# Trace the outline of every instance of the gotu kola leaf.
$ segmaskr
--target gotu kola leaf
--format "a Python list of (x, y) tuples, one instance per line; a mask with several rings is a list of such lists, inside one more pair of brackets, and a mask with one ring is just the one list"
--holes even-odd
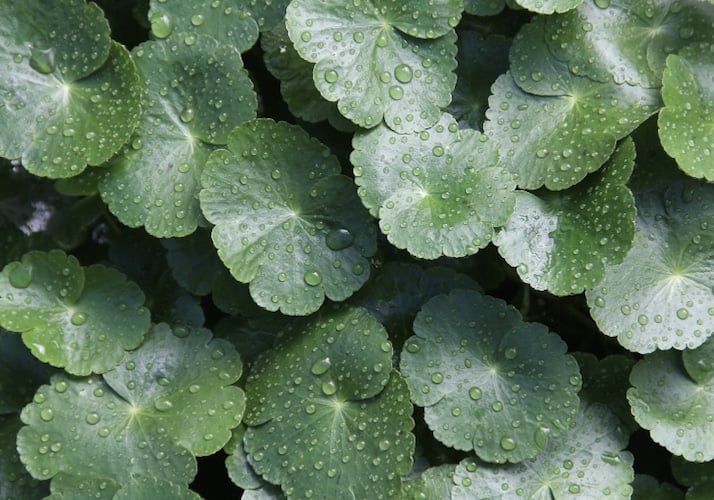
[(631, 249), (620, 264), (608, 266), (603, 279), (596, 287), (585, 292), (593, 319), (604, 334), (617, 338), (620, 344), (632, 352), (647, 353), (659, 349), (677, 349), (694, 348), (702, 344), (713, 332), (712, 323), (714, 316), (714, 222), (714, 186), (693, 181), (676, 181), (663, 193), (657, 192), (635, 193), (638, 210), (634, 241)]
[(136, 284), (129, 282), (119, 271), (99, 265), (82, 268), (75, 258), (57, 250), (46, 253), (35, 251), (25, 254), (21, 261), (10, 262), (0, 274), (0, 325), (11, 331), (22, 333), (23, 340), (37, 358), (76, 375), (105, 372), (115, 367), (124, 358), (125, 350), (137, 348), (150, 326), (149, 313), (144, 307), (144, 295)]
[(653, 440), (662, 445), (674, 454), (679, 455), (690, 461), (702, 462), (714, 459), (714, 374), (714, 340), (711, 339), (696, 349), (682, 352), (670, 351), (651, 353), (635, 365), (630, 376), (631, 387), (628, 391), (627, 395), (635, 420), (643, 427), (649, 430)]
[(144, 226), (149, 234), (161, 237), (182, 236), (192, 233), (202, 221), (198, 198), (201, 173), (210, 152), (227, 142), (230, 131), (238, 125), (255, 117), (257, 102), (253, 87), (238, 52), (205, 35), (178, 34), (165, 40), (146, 42), (134, 48), (133, 54), (141, 73), (144, 85), (145, 112), (130, 144), (110, 162), (108, 173), (100, 181), (100, 194), (112, 212), (125, 224), (132, 227)]
[(567, 190), (555, 192), (543, 190), (534, 193), (518, 192), (515, 212), (494, 239), (500, 253), (508, 263), (515, 267), (521, 279), (537, 290), (547, 290), (556, 295), (576, 294), (593, 287), (602, 279), (607, 265), (621, 262), (630, 248), (634, 235), (635, 204), (633, 195), (626, 185), (632, 172), (635, 151), (633, 141), (628, 139), (619, 147), (603, 169), (590, 175), (586, 180)]
[(332, 0), (300, 0), (291, 2), (286, 11), (286, 24), (290, 38), (301, 57), (315, 64), (313, 75), (315, 86), (328, 101), (338, 101), (338, 108), (343, 115), (362, 127), (374, 127), (384, 120), (389, 127), (399, 132), (419, 131), (432, 125), (440, 118), (440, 109), (447, 105), (456, 82), (455, 37), (453, 30), (461, 16), (461, 2), (456, 0), (393, 2), (366, 0), (362, 2), (344, 2)]
[(230, 429), (239, 424), (245, 407), (244, 391), (232, 385), (240, 376), (242, 367), (236, 351), (227, 341), (212, 338), (209, 330), (178, 327), (172, 329), (164, 323), (153, 327), (141, 348), (127, 354), (123, 364), (100, 377), (76, 378), (56, 374), (49, 385), (42, 386), (21, 415), (25, 425), (18, 434), (18, 450), (29, 472), (36, 478), (48, 479), (58, 474), (75, 478), (64, 478), (68, 484), (87, 478), (104, 478), (119, 485), (128, 484), (133, 476), (146, 476), (186, 486), (196, 473), (195, 456), (209, 455), (221, 449), (230, 438)]
[(409, 473), (414, 445), (412, 410), (408, 388), (399, 374), (391, 369), (392, 348), (381, 325), (363, 309), (343, 307), (326, 312), (294, 326), (276, 347), (264, 353), (254, 364), (246, 384), (248, 404), (244, 422), (249, 426), (243, 439), (252, 467), (267, 480), (280, 486), (288, 497), (336, 498), (348, 491), (356, 498), (393, 498), (401, 491), (401, 477)]
[(456, 468), (451, 498), (455, 500), (482, 500), (498, 498), (526, 498), (533, 499), (548, 498), (556, 500), (576, 498), (600, 499), (605, 498), (630, 498), (632, 491), (631, 483), (634, 477), (632, 454), (623, 450), (627, 444), (627, 437), (619, 427), (619, 420), (603, 405), (596, 403), (581, 406), (576, 425), (566, 434), (550, 441), (546, 451), (535, 458), (521, 463), (501, 466), (484, 464), (472, 458), (465, 459)]
[(340, 168), (336, 158), (319, 142), (311, 138), (299, 127), (266, 119), (258, 119), (236, 128), (229, 137), (227, 149), (214, 152), (210, 157), (203, 174), (200, 201), (205, 217), (214, 224), (212, 237), (220, 257), (237, 280), (250, 285), (251, 296), (262, 308), (291, 315), (307, 315), (317, 310), (326, 297), (336, 301), (343, 300), (359, 289), (369, 276), (369, 257), (376, 252), (375, 232), (367, 213), (362, 209), (353, 183), (347, 177), (339, 175)]
[(95, 4), (80, 0), (7, 0), (0, 7), (0, 65), (3, 69), (0, 79), (0, 156), (22, 160), (23, 165), (35, 175), (57, 178), (77, 175), (89, 165), (98, 165), (109, 159), (127, 140), (137, 123), (140, 112), (140, 84), (135, 66), (125, 48), (110, 40), (109, 26), (101, 11)]
[(409, 386), (414, 403), (425, 408), (425, 419), (438, 441), (460, 450), (472, 450), (483, 460), (496, 463), (517, 462), (532, 458), (546, 449), (549, 439), (565, 434), (574, 425), (579, 405), (578, 392), (581, 386), (581, 379), (575, 359), (566, 354), (566, 345), (556, 334), (548, 332), (544, 325), (523, 322), (518, 311), (501, 300), (489, 297), (475, 291), (456, 290), (447, 295), (440, 295), (427, 302), (414, 321), (415, 336), (408, 339), (402, 352), (400, 366)]
[(420, 258), (433, 259), (441, 256), (460, 257), (473, 254), (490, 242), (495, 232), (494, 228), (505, 223), (512, 212), (515, 202), (515, 183), (510, 174), (500, 166), (498, 152), (494, 143), (475, 130), (460, 130), (453, 117), (444, 113), (436, 125), (419, 133), (400, 135), (383, 125), (356, 135), (353, 141), (354, 150), (351, 159), (362, 202), (380, 221), (380, 227), (392, 244)]
[(667, 60), (667, 66), (664, 72), (662, 93), (665, 106), (660, 112), (658, 121), (660, 139), (665, 150), (676, 159), (681, 169), (691, 176), (714, 181), (714, 160), (713, 154), (714, 133), (714, 43), (710, 44), (696, 44), (686, 47), (678, 54), (670, 56)]

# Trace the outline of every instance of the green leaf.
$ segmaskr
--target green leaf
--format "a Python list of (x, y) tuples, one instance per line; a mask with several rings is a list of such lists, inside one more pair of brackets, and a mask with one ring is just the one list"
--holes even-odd
[(200, 189), (200, 177), (209, 153), (227, 142), (229, 132), (237, 125), (255, 117), (257, 104), (253, 87), (238, 52), (204, 35), (177, 35), (166, 40), (145, 42), (132, 50), (144, 83), (145, 112), (130, 145), (109, 163), (109, 172), (100, 181), (101, 196), (113, 214), (130, 227), (144, 226), (150, 234), (160, 237), (183, 236), (191, 233), (203, 222), (197, 196)]
[(604, 82), (611, 82), (655, 88), (660, 87), (666, 56), (693, 42), (714, 40), (711, 24), (714, 19), (714, 6), (700, 1), (682, 3), (674, 1), (653, 2), (646, 0), (589, 0), (580, 4), (577, 9), (546, 21), (548, 46), (560, 60), (567, 61), (573, 73)]
[(47, 483), (40, 482), (30, 476), (21, 462), (16, 447), (16, 436), (22, 425), (18, 414), (10, 416), (0, 415), (0, 498), (7, 499), (21, 499), (44, 498), (48, 492)]
[(280, 80), (280, 91), (291, 113), (297, 117), (312, 123), (327, 120), (334, 127), (340, 130), (350, 131), (354, 129), (355, 125), (340, 114), (335, 103), (327, 101), (323, 98), (313, 83), (313, 65), (301, 58), (292, 45), (284, 25), (279, 25), (274, 30), (264, 33), (261, 37), (261, 47), (263, 51), (263, 58), (267, 69), (274, 77)]
[(401, 489), (400, 477), (409, 473), (414, 445), (412, 411), (407, 386), (399, 374), (391, 369), (392, 348), (381, 325), (363, 309), (343, 308), (324, 313), (306, 322), (298, 322), (275, 348), (265, 352), (255, 363), (246, 384), (248, 402), (245, 423), (249, 426), (244, 437), (245, 450), (254, 469), (268, 481), (281, 486), (286, 495), (299, 497), (336, 498), (348, 490), (356, 498), (393, 498)]
[(430, 468), (426, 470), (417, 478), (404, 483), (405, 498), (414, 500), (427, 499), (451, 499), (452, 480), (455, 472), (455, 465), (449, 464), (444, 464), (439, 466)]
[(291, 0), (250, 0), (248, 4), (248, 8), (251, 14), (256, 20), (260, 28), (261, 32), (272, 30), (277, 26), (284, 22), (286, 8)]
[(696, 44), (684, 48), (679, 54), (668, 57), (663, 79), (662, 93), (665, 106), (659, 114), (659, 128), (662, 145), (667, 152), (676, 159), (681, 169), (691, 176), (714, 181), (714, 162), (712, 158), (712, 150), (714, 122), (714, 44)]
[(701, 462), (714, 459), (714, 366), (712, 362), (714, 358), (714, 341), (710, 339), (698, 348), (680, 353), (675, 351), (657, 352), (648, 355), (634, 366), (630, 378), (632, 387), (627, 394), (635, 420), (644, 428), (649, 430), (652, 439), (673, 453), (691, 461)]
[(400, 351), (404, 341), (413, 334), (412, 327), (415, 316), (424, 304), (434, 296), (446, 293), (455, 288), (476, 290), (481, 291), (479, 284), (465, 274), (461, 274), (449, 268), (438, 266), (425, 269), (414, 263), (390, 261), (381, 266), (372, 280), (354, 296), (350, 303), (366, 308), (385, 327), (395, 348)]
[(627, 436), (619, 430), (619, 420), (604, 406), (597, 403), (581, 407), (576, 426), (560, 438), (550, 440), (547, 450), (534, 459), (522, 463), (499, 466), (484, 464), (474, 459), (466, 459), (457, 466), (451, 498), (455, 500), (505, 499), (517, 496), (530, 499), (609, 498), (630, 498), (632, 491), (631, 483), (634, 477), (633, 457), (628, 451), (622, 451), (627, 444)]
[(123, 358), (127, 349), (134, 349), (140, 344), (149, 326), (149, 312), (143, 307), (144, 296), (140, 289), (116, 270), (97, 265), (82, 268), (76, 259), (57, 250), (46, 253), (33, 251), (25, 254), (20, 262), (16, 261), (7, 265), (0, 274), (0, 325), (9, 330), (22, 333), (23, 340), (37, 358), (74, 374), (102, 373), (115, 367)]
[(83, 500), (90, 496), (94, 499), (103, 500), (113, 500), (120, 487), (116, 482), (105, 478), (84, 477), (69, 475), (59, 472), (51, 481), (50, 486), (52, 494), (43, 500)]
[(441, 109), (448, 105), (456, 81), (455, 40), (453, 29), (459, 22), (462, 5), (460, 0), (413, 1), (406, 5), (373, 0), (366, 0), (356, 5), (333, 0), (300, 0), (291, 2), (286, 11), (286, 24), (290, 38), (301, 57), (315, 64), (313, 75), (316, 87), (327, 101), (338, 101), (339, 112), (361, 127), (374, 127), (384, 120), (391, 129), (402, 133), (422, 130), (439, 121)]
[(238, 281), (249, 283), (251, 296), (262, 308), (290, 315), (307, 315), (317, 310), (326, 297), (336, 301), (344, 300), (363, 285), (369, 275), (369, 258), (376, 250), (374, 230), (367, 214), (361, 207), (351, 180), (339, 174), (340, 169), (337, 161), (322, 144), (311, 138), (300, 127), (261, 118), (236, 128), (229, 138), (227, 150), (219, 150), (212, 154), (203, 173), (200, 200), (205, 217), (215, 225), (211, 236), (221, 259)]
[(596, 356), (590, 353), (578, 352), (573, 354), (578, 362), (583, 380), (583, 386), (579, 395), (581, 400), (600, 403), (605, 405), (616, 415), (620, 418), (623, 431), (630, 435), (640, 428), (634, 420), (630, 411), (630, 407), (627, 401), (626, 393), (629, 388), (629, 377), (631, 370), (635, 363), (633, 359), (617, 354), (610, 355), (598, 360)]
[(112, 500), (155, 500), (158, 498), (170, 498), (173, 500), (201, 500), (200, 496), (183, 485), (177, 485), (161, 479), (140, 476), (132, 479), (120, 489)]
[(199, 35), (209, 35), (223, 45), (232, 46), (240, 52), (245, 52), (255, 44), (259, 36), (257, 23), (246, 10), (246, 2), (239, 0), (202, 0), (187, 2), (179, 0), (152, 0), (149, 12), (149, 19), (152, 33), (156, 38), (163, 39), (180, 32), (185, 39)]
[(35, 391), (41, 384), (49, 379), (50, 371), (48, 366), (39, 362), (22, 343), (18, 336), (0, 329), (0, 416), (18, 414), (31, 399)]
[(98, 165), (110, 158), (128, 138), (136, 124), (140, 109), (140, 88), (135, 66), (126, 50), (109, 38), (109, 27), (97, 5), (80, 0), (39, 0), (25, 1), (9, 0), (3, 3), (0, 25), (0, 66), (4, 68), (0, 80), (3, 96), (0, 106), (0, 156), (22, 160), (24, 166), (35, 175), (57, 178), (77, 175), (89, 165)]
[(493, 16), (500, 13), (506, 6), (505, 0), (464, 0), (464, 9), (467, 13), (479, 16)]
[(494, 234), (494, 228), (505, 223), (512, 212), (515, 202), (514, 183), (511, 177), (499, 164), (498, 153), (494, 143), (475, 130), (459, 130), (454, 118), (445, 113), (435, 126), (418, 134), (400, 135), (383, 125), (356, 135), (353, 140), (354, 151), (351, 158), (362, 202), (380, 221), (380, 227), (394, 246), (408, 250), (412, 255), (427, 259), (434, 259), (442, 255), (457, 257), (474, 254), (490, 242)]
[(674, 454), (671, 458), (671, 465), (672, 473), (676, 482), (685, 486), (690, 486), (702, 482), (714, 481), (714, 461), (706, 462), (692, 462)]
[(590, 175), (585, 181), (564, 191), (552, 192), (542, 190), (534, 194), (519, 191), (514, 213), (494, 239), (499, 252), (508, 263), (516, 268), (521, 279), (537, 290), (547, 290), (556, 295), (567, 295), (579, 293), (596, 285), (603, 277), (606, 266), (621, 262), (630, 248), (634, 235), (634, 221), (636, 213), (634, 197), (626, 185), (631, 175), (635, 156), (634, 142), (626, 140), (616, 151), (603, 169)]
[(567, 432), (574, 424), (578, 411), (581, 380), (576, 361), (566, 354), (566, 345), (556, 334), (550, 333), (544, 325), (523, 322), (518, 311), (501, 300), (489, 297), (474, 291), (456, 290), (447, 295), (437, 296), (425, 304), (413, 323), (416, 336), (409, 338), (402, 353), (400, 367), (407, 380), (414, 403), (425, 408), (425, 420), (438, 440), (458, 450), (473, 450), (481, 459), (491, 462), (519, 462), (535, 456), (546, 449), (548, 440)]
[(495, 35), (484, 38), (478, 31), (466, 30), (460, 30), (457, 43), (458, 51), (457, 83), (452, 95), (451, 103), (447, 106), (446, 111), (455, 117), (461, 128), (469, 128), (482, 131), (491, 87), (498, 76), (507, 71), (508, 67), (508, 53), (511, 41), (504, 37)]
[(629, 350), (641, 353), (647, 353), (659, 349), (677, 349), (694, 348), (702, 344), (712, 333), (714, 274), (714, 213), (714, 186), (692, 182), (672, 182), (666, 193), (647, 193), (638, 197), (636, 227), (632, 248), (622, 263), (607, 267), (602, 282), (586, 294), (592, 317), (604, 334), (617, 338), (619, 343)]
[(199, 230), (186, 237), (162, 240), (162, 244), (167, 250), (167, 261), (173, 277), (179, 285), (194, 294), (201, 296), (209, 294), (213, 288), (217, 276), (224, 272), (225, 268), (217, 255), (207, 231)]
[(247, 428), (242, 424), (233, 430), (232, 438), (227, 444), (223, 450), (228, 454), (225, 463), (228, 474), (233, 483), (243, 489), (248, 490), (254, 490), (259, 488), (266, 484), (255, 472), (249, 462), (243, 444), (243, 437)]
[(562, 13), (574, 9), (584, 1), (582, 0), (515, 0), (517, 4), (526, 9), (541, 14)]
[(18, 434), (18, 450), (29, 472), (36, 478), (47, 479), (59, 473), (85, 478), (106, 478), (122, 486), (134, 476), (147, 476), (186, 486), (197, 470), (194, 455), (210, 455), (223, 447), (230, 437), (230, 429), (239, 423), (245, 406), (243, 390), (231, 385), (240, 377), (241, 364), (237, 353), (228, 342), (211, 338), (210, 332), (204, 329), (170, 328), (163, 323), (153, 328), (140, 348), (127, 354), (124, 364), (100, 377), (74, 378), (55, 374), (50, 385), (42, 386), (35, 395), (33, 402), (23, 410), (22, 419), (26, 425)]
[(644, 474), (636, 474), (634, 479), (632, 500), (684, 500), (684, 493), (673, 485), (665, 482), (660, 483), (655, 477)]

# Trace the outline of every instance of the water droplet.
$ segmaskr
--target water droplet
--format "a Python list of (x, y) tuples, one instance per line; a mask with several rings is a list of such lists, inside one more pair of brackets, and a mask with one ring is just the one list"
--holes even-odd
[(305, 273), (304, 278), (305, 283), (311, 286), (319, 286), (322, 282), (322, 276), (320, 272), (316, 270), (312, 270)]
[(506, 359), (511, 360), (515, 359), (517, 356), (517, 349), (513, 347), (510, 347), (505, 350), (504, 355)]
[(389, 96), (394, 100), (399, 100), (403, 98), (404, 93), (402, 87), (395, 85), (394, 85), (389, 88)]
[(364, 40), (364, 35), (362, 32), (358, 31), (353, 34), (353, 40), (357, 43), (362, 43)]
[(443, 156), (445, 152), (443, 147), (439, 145), (433, 147), (432, 152), (434, 156), (439, 157)]
[(396, 66), (394, 72), (395, 78), (400, 82), (405, 84), (411, 82), (413, 77), (413, 73), (412, 69), (409, 65), (405, 64), (400, 64)]
[(43, 49), (32, 47), (30, 47), (31, 55), (29, 63), (32, 69), (42, 74), (48, 74), (54, 72), (55, 68), (55, 52), (53, 48)]
[(157, 12), (153, 14), (150, 18), (151, 28), (152, 33), (158, 38), (165, 38), (169, 36), (172, 32), (173, 28), (170, 18), (166, 14), (162, 14)]
[(302, 41), (306, 43), (309, 42), (310, 42), (311, 38), (312, 38), (311, 33), (307, 32), (303, 32), (300, 37)]
[(173, 407), (173, 403), (167, 398), (164, 397), (157, 399), (154, 404), (154, 407), (159, 411), (164, 412), (169, 410)]
[(185, 107), (180, 113), (180, 118), (182, 122), (187, 123), (191, 122), (194, 118), (195, 116), (195, 112), (193, 108), (189, 106), (190, 107)]
[(311, 368), (311, 372), (315, 375), (321, 375), (327, 372), (331, 367), (331, 361), (329, 357), (325, 357), (314, 362)]
[(45, 408), (40, 412), (40, 416), (43, 421), (48, 422), (52, 421), (54, 417), (54, 410), (50, 408)]
[(337, 386), (335, 382), (331, 380), (328, 380), (323, 382), (322, 387), (322, 392), (326, 395), (330, 396), (335, 394), (337, 391)]
[(78, 326), (83, 325), (87, 320), (87, 316), (85, 313), (79, 312), (75, 312), (71, 317), (70, 321), (73, 325)]
[(494, 412), (499, 412), (503, 410), (503, 403), (500, 401), (495, 401), (491, 406)]
[(434, 384), (439, 384), (443, 382), (444, 378), (443, 374), (440, 372), (436, 372), (432, 374), (431, 379)]
[(191, 23), (195, 26), (199, 26), (203, 24), (205, 20), (204, 16), (201, 14), (196, 14), (191, 17)]
[(681, 308), (677, 310), (676, 314), (679, 319), (684, 320), (688, 318), (689, 316), (689, 311), (685, 308)]
[(20, 263), (12, 263), (7, 267), (11, 266), (8, 277), (10, 283), (14, 288), (23, 289), (28, 287), (32, 281), (32, 269), (30, 266), (26, 266)]
[(338, 73), (334, 70), (330, 69), (325, 72), (324, 77), (325, 81), (332, 84), (338, 81), (339, 77)]
[(500, 447), (507, 451), (511, 451), (515, 449), (516, 447), (516, 441), (511, 437), (507, 436), (503, 436), (500, 441)]
[(417, 343), (413, 342), (409, 342), (406, 346), (407, 353), (408, 352), (414, 354), (420, 351), (420, 347)]
[(550, 432), (551, 432), (549, 428), (540, 426), (535, 432), (534, 439), (536, 444), (541, 450), (545, 450), (547, 447)]
[(353, 245), (354, 241), (354, 235), (348, 230), (344, 228), (338, 228), (340, 229), (335, 229), (328, 232), (325, 238), (326, 245), (332, 250), (337, 251), (347, 248)]
[(573, 494), (577, 494), (580, 493), (580, 487), (576, 484), (571, 484), (568, 489), (569, 492)]
[(469, 395), (471, 399), (477, 401), (481, 399), (482, 397), (482, 390), (478, 387), (471, 387), (469, 391)]
[(89, 425), (95, 425), (100, 421), (100, 417), (98, 413), (94, 412), (91, 412), (86, 415), (85, 420)]
[(381, 48), (383, 48), (387, 46), (389, 41), (388, 35), (385, 31), (381, 31), (377, 37), (376, 41), (376, 45)]

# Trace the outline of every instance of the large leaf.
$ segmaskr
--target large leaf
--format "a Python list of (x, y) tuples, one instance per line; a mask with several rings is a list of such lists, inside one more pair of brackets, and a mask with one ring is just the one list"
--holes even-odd
[(627, 394), (635, 420), (643, 427), (649, 430), (652, 438), (673, 453), (691, 461), (702, 462), (714, 459), (714, 362), (714, 340), (710, 339), (699, 348), (681, 353), (674, 351), (656, 352), (649, 355), (635, 365), (630, 376), (632, 387)]
[(622, 263), (607, 267), (602, 282), (586, 294), (592, 317), (605, 334), (617, 338), (619, 343), (631, 351), (646, 353), (659, 349), (677, 349), (694, 348), (702, 344), (713, 332), (714, 301), (714, 186), (699, 183), (678, 181), (672, 183), (664, 194), (653, 192), (642, 194), (637, 200), (638, 211), (634, 243)]
[(108, 174), (100, 181), (101, 196), (111, 210), (123, 223), (132, 227), (144, 226), (151, 235), (162, 237), (190, 235), (202, 221), (198, 198), (201, 173), (210, 151), (227, 142), (230, 131), (237, 125), (255, 117), (257, 104), (252, 85), (238, 52), (204, 35), (177, 35), (166, 40), (145, 42), (134, 49), (133, 54), (141, 72), (144, 85), (145, 112), (130, 145), (110, 162)]
[(144, 306), (144, 296), (140, 289), (116, 270), (99, 265), (82, 268), (75, 258), (56, 250), (47, 253), (32, 251), (19, 260), (8, 264), (0, 274), (0, 325), (9, 330), (22, 333), (23, 340), (37, 358), (74, 374), (102, 373), (115, 367), (124, 358), (125, 350), (137, 348), (149, 327), (149, 315)]
[(420, 258), (433, 259), (443, 255), (457, 257), (474, 254), (490, 242), (494, 234), (494, 228), (505, 223), (512, 212), (515, 201), (515, 185), (511, 175), (500, 166), (498, 152), (493, 142), (474, 130), (460, 130), (453, 117), (444, 113), (436, 125), (419, 133), (400, 135), (383, 125), (357, 135), (353, 140), (354, 151), (351, 157), (362, 201), (372, 214), (380, 218), (380, 227), (392, 244)]
[(712, 145), (714, 141), (714, 44), (700, 44), (686, 47), (677, 55), (671, 55), (667, 60), (667, 66), (664, 72), (662, 93), (665, 106), (659, 115), (660, 138), (663, 146), (668, 153), (676, 159), (681, 169), (689, 175), (714, 181), (714, 158), (712, 154)]
[(174, 33), (183, 33), (184, 37), (199, 35), (208, 35), (224, 45), (232, 46), (240, 52), (244, 52), (252, 47), (258, 39), (258, 26), (256, 21), (246, 10), (246, 2), (242, 0), (201, 0), (188, 2), (180, 0), (152, 0), (149, 12), (149, 18), (152, 28), (152, 33), (155, 37), (163, 39)]
[(419, 131), (432, 125), (440, 118), (442, 108), (448, 104), (456, 81), (455, 40), (453, 29), (458, 23), (462, 5), (459, 0), (416, 0), (405, 4), (375, 0), (347, 3), (335, 0), (300, 0), (291, 2), (286, 11), (286, 24), (289, 35), (301, 57), (314, 63), (314, 84), (328, 101), (338, 101), (338, 108), (343, 115), (362, 127), (374, 127), (384, 119), (389, 127), (399, 132)]
[(344, 308), (320, 315), (306, 323), (300, 323), (273, 349), (266, 352), (256, 361), (246, 384), (248, 402), (245, 423), (249, 426), (244, 437), (245, 448), (254, 469), (271, 483), (280, 484), (286, 495), (295, 497), (336, 498), (348, 491), (356, 498), (394, 498), (401, 489), (401, 477), (409, 472), (414, 445), (412, 411), (407, 386), (399, 374), (391, 369), (392, 348), (381, 325), (363, 309)]
[(675, 1), (671, 0), (586, 0), (577, 9), (545, 21), (549, 46), (560, 59), (567, 62), (574, 73), (598, 80), (654, 88), (660, 87), (666, 56), (695, 41), (712, 41), (714, 34), (710, 25), (714, 20), (714, 5), (698, 0)]
[(424, 305), (414, 322), (415, 336), (408, 339), (402, 352), (400, 368), (406, 378), (415, 404), (425, 407), (425, 420), (438, 440), (458, 450), (473, 450), (482, 459), (491, 462), (518, 462), (535, 456), (546, 449), (549, 439), (566, 433), (574, 425), (579, 405), (578, 392), (582, 383), (577, 364), (571, 356), (565, 355), (566, 345), (557, 335), (550, 333), (544, 325), (523, 322), (519, 313), (502, 301), (474, 291), (456, 290), (447, 295), (436, 296)]
[(0, 8), (0, 65), (3, 69), (0, 79), (0, 157), (21, 158), (24, 166), (34, 174), (56, 178), (77, 175), (89, 165), (98, 165), (110, 158), (128, 138), (137, 123), (140, 110), (140, 86), (135, 66), (124, 47), (110, 40), (108, 24), (98, 6), (81, 0), (6, 0)]
[(237, 280), (250, 285), (251, 296), (262, 308), (291, 315), (307, 315), (317, 310), (326, 297), (336, 301), (344, 300), (361, 287), (369, 275), (369, 258), (376, 250), (374, 230), (368, 215), (361, 207), (353, 184), (347, 177), (339, 175), (339, 164), (324, 146), (310, 137), (300, 127), (265, 119), (250, 122), (235, 129), (229, 138), (227, 150), (219, 150), (211, 155), (202, 177), (201, 206), (207, 219), (216, 225), (211, 235), (220, 257)]
[(536, 193), (519, 192), (515, 210), (508, 222), (497, 234), (494, 241), (505, 260), (516, 268), (520, 278), (537, 290), (547, 290), (556, 295), (576, 294), (593, 287), (602, 279), (606, 266), (621, 262), (630, 248), (634, 235), (635, 204), (633, 196), (626, 184), (631, 176), (635, 156), (634, 143), (628, 139), (618, 149), (603, 169), (593, 174), (579, 184), (564, 191), (552, 192), (542, 190)]
[(231, 385), (240, 377), (241, 364), (237, 353), (227, 341), (211, 339), (210, 331), (179, 328), (172, 330), (162, 323), (153, 328), (140, 348), (128, 354), (124, 363), (101, 377), (73, 378), (63, 375), (54, 375), (50, 385), (42, 386), (35, 395), (33, 402), (22, 411), (22, 419), (26, 425), (18, 434), (18, 450), (29, 472), (36, 478), (47, 479), (61, 473), (70, 484), (93, 478), (102, 478), (120, 485), (129, 483), (133, 476), (146, 476), (186, 486), (196, 472), (195, 455), (209, 455), (221, 449), (230, 438), (230, 430), (240, 422), (245, 404), (243, 390)]
[(630, 498), (632, 491), (631, 484), (634, 478), (633, 457), (628, 451), (622, 451), (627, 444), (627, 437), (619, 428), (619, 420), (604, 406), (596, 403), (582, 406), (576, 426), (560, 438), (551, 440), (546, 451), (534, 459), (522, 463), (502, 466), (484, 464), (474, 459), (465, 459), (456, 468), (451, 498), (455, 500), (473, 500), (523, 498), (564, 500), (574, 498), (596, 499), (607, 498)]

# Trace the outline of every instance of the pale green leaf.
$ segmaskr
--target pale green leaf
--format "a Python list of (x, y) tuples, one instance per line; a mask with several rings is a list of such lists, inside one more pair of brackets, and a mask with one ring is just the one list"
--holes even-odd
[(217, 151), (211, 155), (202, 177), (201, 206), (207, 219), (215, 225), (211, 236), (221, 259), (238, 281), (249, 283), (251, 296), (262, 308), (291, 315), (307, 315), (317, 310), (326, 297), (336, 301), (345, 300), (368, 279), (370, 264), (368, 259), (376, 250), (374, 229), (367, 213), (362, 209), (353, 183), (347, 177), (339, 175), (340, 168), (336, 158), (319, 142), (311, 138), (299, 127), (266, 119), (259, 119), (238, 127), (230, 136), (227, 149)]
[(434, 259), (443, 255), (457, 257), (474, 254), (490, 242), (495, 232), (494, 228), (505, 223), (512, 212), (515, 203), (514, 182), (510, 174), (500, 166), (498, 152), (493, 142), (475, 130), (460, 130), (453, 117), (444, 113), (436, 125), (419, 133), (400, 135), (383, 125), (356, 135), (353, 141), (354, 151), (351, 156), (362, 202), (380, 221), (380, 227), (394, 246), (406, 249), (414, 256), (427, 259)]
[(556, 334), (550, 333), (544, 325), (523, 322), (518, 311), (499, 299), (492, 298), (475, 291), (457, 290), (447, 295), (440, 295), (427, 302), (415, 319), (414, 330), (416, 335), (407, 340), (401, 356), (400, 368), (406, 378), (415, 404), (424, 407), (426, 421), (437, 439), (447, 445), (460, 450), (473, 450), (481, 459), (495, 463), (518, 462), (534, 457), (547, 448), (548, 440), (568, 432), (575, 422), (579, 405), (578, 392), (582, 383), (576, 361), (565, 353), (566, 345)]
[(575, 8), (584, 1), (582, 0), (515, 0), (517, 4), (526, 9), (541, 14), (549, 14), (566, 12)]

